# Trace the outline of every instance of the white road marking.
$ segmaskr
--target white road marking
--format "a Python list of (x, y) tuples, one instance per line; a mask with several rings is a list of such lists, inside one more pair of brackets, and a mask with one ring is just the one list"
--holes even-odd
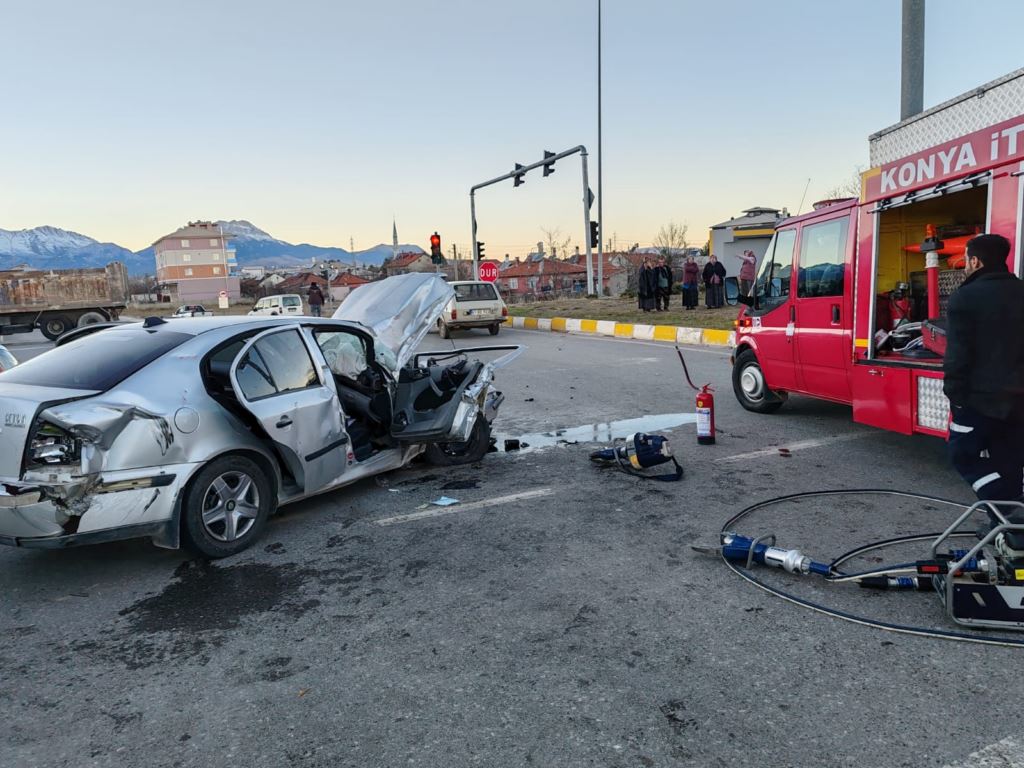
[[(641, 345), (663, 349), (677, 345), (676, 342), (644, 341), (633, 339), (625, 339), (606, 336), (572, 334), (568, 333), (554, 333), (529, 329), (523, 329), (515, 328), (512, 333), (541, 334), (549, 338), (553, 336), (559, 340), (570, 338), (574, 340), (618, 343), (622, 344)], [(723, 356), (728, 356), (732, 354), (732, 349), (724, 347), (718, 348), (708, 348), (704, 345), (698, 345), (678, 344), (689, 353), (693, 352)]]
[(552, 495), (554, 491), (550, 488), (544, 488), (465, 504), (441, 508), (433, 508), (408, 514), (378, 519), (374, 521), (377, 525), (386, 526), (469, 511), (502, 505), (524, 500), (537, 498)]
[(1000, 741), (985, 747), (967, 756), (962, 762), (944, 764), (943, 768), (1021, 768), (1024, 764), (1024, 742), (1014, 737), (1008, 737)]
[(780, 449), (786, 449), (791, 452), (807, 449), (820, 447), (835, 443), (865, 438), (875, 434), (874, 432), (840, 435), (825, 438), (810, 439), (783, 445), (775, 446), (755, 451), (723, 457), (716, 460), (718, 463), (738, 461), (778, 455)]

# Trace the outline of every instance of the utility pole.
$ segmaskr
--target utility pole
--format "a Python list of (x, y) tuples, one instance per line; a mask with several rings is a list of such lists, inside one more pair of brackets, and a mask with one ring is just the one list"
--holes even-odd
[(902, 0), (902, 45), (901, 68), (901, 120), (905, 120), (923, 111), (923, 93), (925, 42), (925, 0)]
[(452, 247), (453, 251), (454, 277), (453, 279), (457, 281), (460, 279), (459, 274), (459, 269), (457, 248), (456, 244), (453, 243)]
[(602, 0), (598, 0), (598, 15), (597, 46), (598, 60), (597, 64), (598, 116), (597, 151), (598, 199), (598, 229), (597, 278), (597, 296), (603, 296), (603, 249), (601, 243), (604, 234), (603, 221), (602, 149), (602, 60), (601, 56), (602, 32), (601, 16)]

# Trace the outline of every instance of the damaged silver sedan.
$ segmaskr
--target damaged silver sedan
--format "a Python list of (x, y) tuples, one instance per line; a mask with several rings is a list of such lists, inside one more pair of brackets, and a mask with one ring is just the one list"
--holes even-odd
[[(479, 461), (490, 447), (490, 425), (504, 396), (494, 388), (494, 371), (519, 353), (515, 345), (415, 354), (415, 350), (453, 293), (437, 276), (414, 273), (359, 287), (331, 318), (279, 317), (184, 318), (169, 322), (156, 318), (81, 334), (59, 347), (0, 375), (0, 543), (19, 546), (59, 547), (146, 536), (159, 546), (173, 548), (184, 545), (208, 557), (225, 557), (253, 544), (276, 507), (404, 466), (422, 453), (439, 465)], [(489, 364), (470, 358), (469, 352), (503, 352)]]

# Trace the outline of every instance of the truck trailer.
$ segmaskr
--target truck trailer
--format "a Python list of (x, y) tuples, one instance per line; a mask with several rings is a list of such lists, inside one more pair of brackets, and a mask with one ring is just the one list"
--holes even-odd
[(733, 357), (733, 388), (738, 401), (750, 411), (777, 411), (791, 392), (852, 405), (853, 421), (905, 434), (946, 436), (950, 407), (943, 393), (945, 310), (949, 295), (964, 281), (965, 243), (981, 232), (1004, 235), (1012, 244), (1007, 266), (1021, 277), (1024, 191), (1024, 72), (1023, 68), (870, 136), (870, 169), (862, 174), (861, 197), (816, 203), (812, 212), (780, 222), (765, 254), (754, 285), (736, 321), (736, 346)]
[(0, 335), (29, 332), (38, 328), (46, 338), (53, 340), (72, 328), (118, 319), (129, 298), (129, 290), (127, 269), (123, 263), (115, 261), (103, 268), (56, 270), (16, 270), (0, 271)]

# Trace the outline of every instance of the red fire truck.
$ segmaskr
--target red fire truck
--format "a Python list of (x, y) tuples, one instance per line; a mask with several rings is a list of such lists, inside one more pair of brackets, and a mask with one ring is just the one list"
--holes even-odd
[(906, 434), (946, 435), (949, 405), (942, 391), (945, 309), (949, 294), (964, 281), (964, 244), (977, 232), (999, 233), (1011, 241), (1010, 269), (1020, 276), (1024, 193), (1024, 68), (870, 136), (871, 169), (863, 174), (861, 198), (819, 202), (811, 213), (781, 221), (761, 263), (755, 285), (738, 317), (733, 369), (734, 392), (746, 409), (767, 414), (779, 408), (791, 392), (852, 405), (854, 421)]

